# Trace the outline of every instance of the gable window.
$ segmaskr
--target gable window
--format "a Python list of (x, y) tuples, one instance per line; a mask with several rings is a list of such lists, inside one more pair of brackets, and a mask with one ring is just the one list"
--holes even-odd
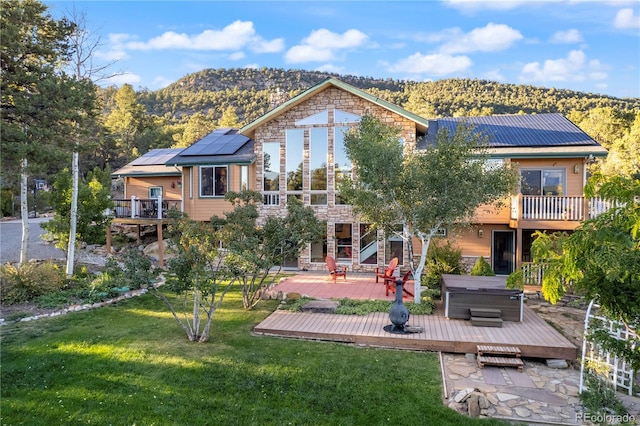
[(310, 128), (309, 155), (310, 203), (313, 205), (327, 205), (327, 166), (328, 144), (328, 128)]
[(200, 197), (221, 197), (225, 195), (227, 191), (227, 166), (200, 166)]
[(344, 146), (344, 140), (345, 134), (349, 129), (349, 127), (336, 127), (334, 130), (334, 163), (335, 185), (335, 204), (345, 204), (338, 192), (338, 186), (345, 176), (350, 176), (352, 172), (352, 164), (346, 154)]
[(521, 170), (521, 194), (526, 195), (563, 196), (563, 187), (565, 189), (566, 169), (525, 169)]
[(148, 191), (149, 199), (158, 199), (163, 193), (163, 187), (161, 186), (157, 186), (153, 187), (149, 187)]
[(303, 184), (303, 177), (304, 129), (286, 129), (286, 188), (288, 195), (293, 195), (299, 198), (302, 196)]

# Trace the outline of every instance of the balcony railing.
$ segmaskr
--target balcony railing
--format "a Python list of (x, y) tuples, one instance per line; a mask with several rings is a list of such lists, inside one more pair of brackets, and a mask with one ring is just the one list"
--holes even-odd
[(571, 221), (582, 221), (593, 218), (613, 207), (617, 206), (616, 202), (603, 200), (599, 198), (586, 199), (581, 196), (539, 196), (523, 195), (521, 194), (516, 196), (512, 197), (511, 212), (511, 219), (516, 220)]
[(114, 199), (114, 208), (112, 213), (115, 218), (136, 218), (159, 219), (166, 218), (168, 210), (173, 208), (181, 210), (181, 200), (162, 200), (162, 198), (154, 199), (141, 199), (133, 196), (131, 199)]
[(522, 265), (523, 279), (524, 285), (542, 286), (542, 279), (547, 265), (541, 264), (534, 264), (530, 262), (523, 262)]

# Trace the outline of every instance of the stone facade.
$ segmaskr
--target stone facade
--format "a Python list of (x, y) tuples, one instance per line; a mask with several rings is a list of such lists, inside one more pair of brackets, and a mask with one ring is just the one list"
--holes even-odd
[[(384, 239), (378, 236), (378, 264), (359, 265), (359, 252), (360, 230), (359, 221), (355, 217), (351, 206), (336, 204), (334, 143), (336, 134), (336, 127), (357, 127), (357, 119), (347, 122), (337, 120), (336, 115), (344, 113), (359, 117), (368, 114), (374, 115), (387, 124), (402, 128), (401, 136), (407, 149), (414, 149), (417, 136), (416, 123), (392, 111), (349, 92), (334, 86), (330, 86), (324, 90), (304, 100), (256, 129), (254, 137), (254, 149), (257, 157), (256, 170), (257, 191), (264, 191), (264, 143), (279, 143), (280, 155), (279, 205), (261, 205), (261, 217), (275, 215), (284, 216), (286, 212), (286, 201), (287, 197), (286, 184), (286, 165), (286, 129), (304, 129), (303, 173), (305, 177), (303, 181), (302, 201), (307, 206), (311, 205), (310, 181), (308, 177), (310, 166), (309, 155), (310, 129), (321, 127), (327, 128), (328, 140), (327, 171), (327, 205), (312, 205), (319, 219), (327, 221), (327, 254), (335, 257), (337, 252), (334, 230), (335, 224), (351, 224), (352, 234), (352, 260), (348, 265), (350, 271), (371, 271), (377, 266), (385, 265), (384, 246)], [(298, 264), (300, 268), (311, 270), (325, 270), (325, 262), (312, 262), (310, 248), (301, 253)], [(303, 120), (316, 114), (326, 114), (326, 122), (309, 124), (300, 124)]]

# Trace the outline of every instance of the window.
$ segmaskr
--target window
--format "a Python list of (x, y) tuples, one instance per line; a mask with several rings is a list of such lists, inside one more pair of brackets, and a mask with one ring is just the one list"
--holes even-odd
[(240, 168), (240, 191), (244, 191), (249, 190), (249, 167), (245, 165), (241, 165)]
[(561, 196), (565, 187), (566, 169), (523, 169), (521, 172), (521, 194), (527, 195)]
[(336, 127), (334, 130), (334, 163), (335, 185), (336, 192), (335, 197), (335, 204), (344, 204), (344, 203), (337, 191), (338, 186), (344, 177), (350, 175), (352, 171), (352, 165), (346, 154), (344, 146), (344, 139), (345, 133), (350, 129), (347, 127)]
[(156, 199), (162, 196), (163, 192), (163, 187), (161, 186), (158, 186), (154, 187), (149, 187), (148, 191), (149, 197), (149, 199)]
[(360, 224), (359, 229), (360, 233), (359, 237), (360, 241), (359, 248), (359, 264), (377, 264), (378, 247), (377, 232), (370, 224)]
[(403, 256), (404, 242), (401, 236), (402, 234), (402, 225), (396, 225), (392, 234), (388, 235), (385, 241), (385, 263), (389, 263), (390, 260), (394, 257), (398, 257), (398, 265), (403, 265)]
[(309, 155), (309, 163), (310, 195), (310, 201), (312, 205), (327, 205), (327, 166), (328, 144), (328, 128), (310, 128)]
[(227, 166), (200, 166), (200, 197), (221, 197), (225, 195), (227, 191)]
[(339, 261), (352, 261), (352, 224), (344, 223), (338, 223), (333, 226), (335, 226), (336, 250), (336, 254), (335, 258)]
[(323, 235), (322, 240), (317, 242), (312, 242), (310, 245), (310, 261), (316, 263), (324, 263), (328, 253), (327, 244), (327, 238), (326, 227)]
[(286, 134), (286, 188), (287, 192), (298, 193), (302, 194), (303, 186), (303, 171), (304, 129), (287, 129)]
[(280, 161), (280, 142), (269, 142), (263, 144), (263, 203), (266, 205), (279, 205)]

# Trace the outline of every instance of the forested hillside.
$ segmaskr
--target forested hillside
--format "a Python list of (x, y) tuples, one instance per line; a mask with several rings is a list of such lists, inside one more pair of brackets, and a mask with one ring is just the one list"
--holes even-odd
[(611, 158), (632, 159), (637, 166), (630, 166), (623, 170), (617, 165), (611, 170), (626, 173), (640, 167), (638, 156), (640, 125), (640, 98), (624, 99), (559, 89), (500, 83), (475, 79), (450, 79), (431, 82), (400, 81), (389, 79), (378, 79), (310, 71), (264, 68), (260, 69), (209, 69), (188, 75), (165, 88), (157, 91), (141, 90), (135, 92), (131, 86), (101, 90), (105, 136), (99, 139), (94, 158), (86, 158), (88, 168), (95, 165), (103, 167), (108, 163), (113, 170), (153, 148), (186, 147), (218, 127), (240, 127), (260, 117), (271, 109), (328, 77), (333, 77), (407, 109), (425, 118), (452, 116), (558, 112), (563, 114), (612, 152)]
[(259, 117), (272, 107), (272, 99), (278, 91), (291, 97), (329, 77), (333, 77), (426, 117), (555, 112), (566, 114), (575, 111), (585, 112), (596, 107), (608, 107), (623, 111), (640, 108), (640, 99), (621, 99), (595, 94), (558, 89), (500, 83), (474, 79), (450, 79), (431, 82), (413, 82), (352, 76), (310, 71), (263, 68), (259, 69), (209, 69), (188, 75), (167, 87), (154, 92), (146, 91), (139, 93), (139, 100), (146, 108), (148, 113), (169, 119), (172, 123), (179, 123), (195, 113), (201, 113), (217, 120), (229, 106), (234, 108), (240, 122), (247, 123)]

